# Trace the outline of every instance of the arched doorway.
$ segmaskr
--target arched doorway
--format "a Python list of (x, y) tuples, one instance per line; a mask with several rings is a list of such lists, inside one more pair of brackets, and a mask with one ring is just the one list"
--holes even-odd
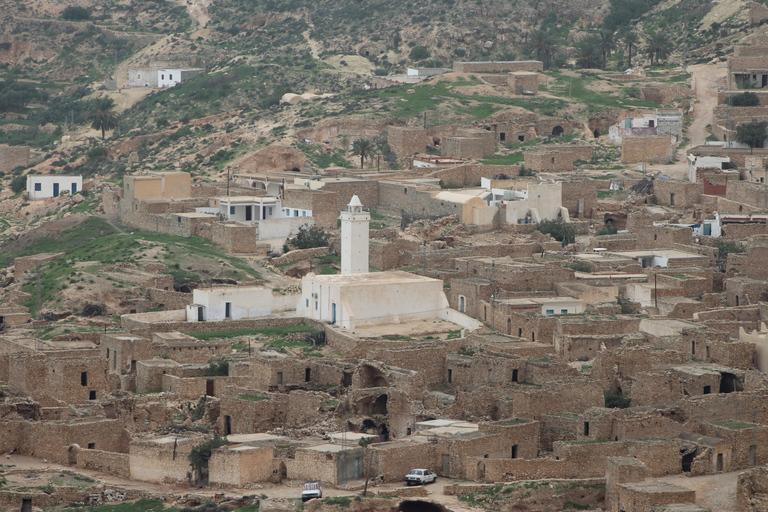
[(564, 130), (562, 126), (558, 125), (553, 128), (552, 132), (552, 136), (557, 137), (562, 137), (564, 134)]
[(484, 461), (479, 461), (477, 465), (477, 480), (483, 482), (485, 481), (485, 465)]

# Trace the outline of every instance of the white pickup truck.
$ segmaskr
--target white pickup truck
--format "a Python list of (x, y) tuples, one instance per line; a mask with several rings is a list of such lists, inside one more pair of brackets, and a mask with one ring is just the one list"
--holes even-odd
[(405, 476), (406, 484), (409, 486), (413, 484), (420, 484), (425, 485), (429, 483), (435, 482), (437, 477), (436, 474), (426, 469), (413, 469)]
[(304, 483), (303, 490), (301, 496), (303, 502), (316, 498), (322, 498), (322, 489), (319, 481), (309, 481)]

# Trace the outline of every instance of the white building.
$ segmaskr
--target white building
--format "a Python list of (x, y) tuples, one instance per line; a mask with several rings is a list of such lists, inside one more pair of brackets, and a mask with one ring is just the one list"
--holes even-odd
[(368, 273), (368, 232), (369, 214), (362, 211), (362, 206), (358, 197), (353, 195), (346, 212), (342, 213), (342, 242), (341, 247), (342, 275), (316, 275), (311, 273), (302, 278), (302, 295), (297, 307), (297, 315), (334, 324), (346, 329), (385, 324), (394, 324), (413, 320), (442, 319), (470, 328), (478, 328), (481, 324), (475, 320), (450, 308), (443, 290), (443, 281), (401, 271)]
[(584, 310), (584, 304), (582, 300), (569, 297), (539, 297), (535, 298), (501, 299), (497, 302), (508, 304), (513, 310), (535, 310), (539, 313), (546, 316), (572, 314), (581, 314)]
[(362, 205), (357, 195), (353, 195), (346, 212), (341, 212), (341, 242), (342, 246), (341, 263), (341, 274), (345, 275), (352, 274), (364, 274), (369, 272), (369, 230), (370, 214), (362, 210)]
[(27, 175), (27, 181), (26, 190), (30, 200), (40, 200), (53, 197), (57, 197), (62, 193), (75, 194), (82, 189), (82, 176), (37, 175)]
[(204, 72), (204, 69), (192, 68), (183, 69), (181, 68), (167, 68), (144, 67), (140, 68), (129, 68), (129, 87), (136, 87), (161, 88), (172, 87), (182, 82), (192, 78)]
[(565, 222), (570, 222), (568, 209), (562, 206), (562, 182), (550, 183), (528, 184), (526, 191), (513, 191), (514, 199), (510, 200), (503, 200), (503, 205), (506, 210), (506, 221), (511, 224), (528, 223), (537, 223), (543, 220), (556, 220), (561, 217)]
[(268, 288), (256, 286), (257, 287), (222, 287), (193, 290), (193, 304), (186, 306), (186, 320), (190, 322), (232, 320), (268, 316), (274, 312), (290, 310), (295, 307), (296, 295), (289, 295), (277, 294)]

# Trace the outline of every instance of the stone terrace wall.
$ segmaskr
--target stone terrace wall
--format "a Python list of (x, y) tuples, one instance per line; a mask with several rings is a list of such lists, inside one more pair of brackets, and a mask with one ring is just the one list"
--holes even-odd
[(624, 137), (622, 141), (622, 163), (628, 164), (642, 162), (668, 163), (674, 156), (674, 147), (672, 139), (669, 135), (663, 135), (659, 136), (650, 136)]
[(325, 325), (312, 319), (297, 317), (275, 318), (265, 318), (204, 322), (169, 321), (165, 322), (150, 322), (142, 321), (140, 315), (122, 315), (121, 320), (121, 325), (124, 330), (142, 336), (150, 336), (152, 332), (165, 332), (178, 331), (184, 333), (230, 331), (244, 329), (260, 329), (305, 323), (319, 330), (323, 330)]
[(527, 71), (543, 71), (543, 62), (533, 60), (531, 61), (500, 61), (478, 62), (454, 62), (453, 65), (454, 72), (461, 73), (486, 72), (484, 73), (504, 72)]
[(188, 305), (192, 304), (193, 296), (191, 293), (186, 293), (163, 290), (155, 288), (150, 288), (147, 290), (150, 301), (155, 303), (166, 309), (174, 310), (179, 309), (183, 309)]
[(130, 470), (129, 455), (124, 453), (117, 453), (94, 450), (82, 449), (77, 452), (77, 468), (86, 469), (115, 475), (126, 479), (130, 478)]

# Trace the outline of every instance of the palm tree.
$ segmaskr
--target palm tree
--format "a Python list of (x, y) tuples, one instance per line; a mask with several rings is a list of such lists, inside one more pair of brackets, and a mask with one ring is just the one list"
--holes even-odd
[(639, 40), (637, 33), (630, 31), (625, 33), (623, 37), (623, 42), (627, 50), (628, 56), (628, 68), (632, 68), (632, 52), (633, 48), (637, 47)]
[(653, 66), (655, 56), (657, 63), (667, 57), (670, 49), (671, 43), (665, 34), (658, 32), (652, 32), (654, 33), (649, 33), (647, 38), (648, 42), (646, 49), (646, 51), (649, 55), (651, 59), (651, 66)]
[(611, 56), (611, 52), (615, 49), (616, 43), (615, 44), (614, 34), (608, 30), (599, 30), (600, 44), (600, 48), (602, 53), (602, 57), (603, 67), (606, 67), (607, 58)]
[(542, 30), (535, 30), (530, 35), (530, 43), (533, 47), (537, 60), (543, 61), (552, 45), (550, 34)]
[(359, 156), (361, 163), (361, 168), (364, 168), (364, 163), (365, 159), (371, 157), (374, 152), (374, 146), (371, 140), (366, 138), (361, 138), (354, 141), (352, 147), (352, 152), (354, 156)]
[(582, 68), (590, 68), (594, 67), (596, 56), (597, 41), (591, 37), (587, 37), (576, 45), (577, 59)]
[(113, 99), (109, 97), (104, 97), (96, 100), (96, 109), (92, 115), (92, 122), (91, 127), (94, 129), (101, 130), (102, 134), (102, 139), (105, 139), (105, 133), (116, 128), (117, 126), (117, 120), (115, 112), (113, 110), (115, 104)]

